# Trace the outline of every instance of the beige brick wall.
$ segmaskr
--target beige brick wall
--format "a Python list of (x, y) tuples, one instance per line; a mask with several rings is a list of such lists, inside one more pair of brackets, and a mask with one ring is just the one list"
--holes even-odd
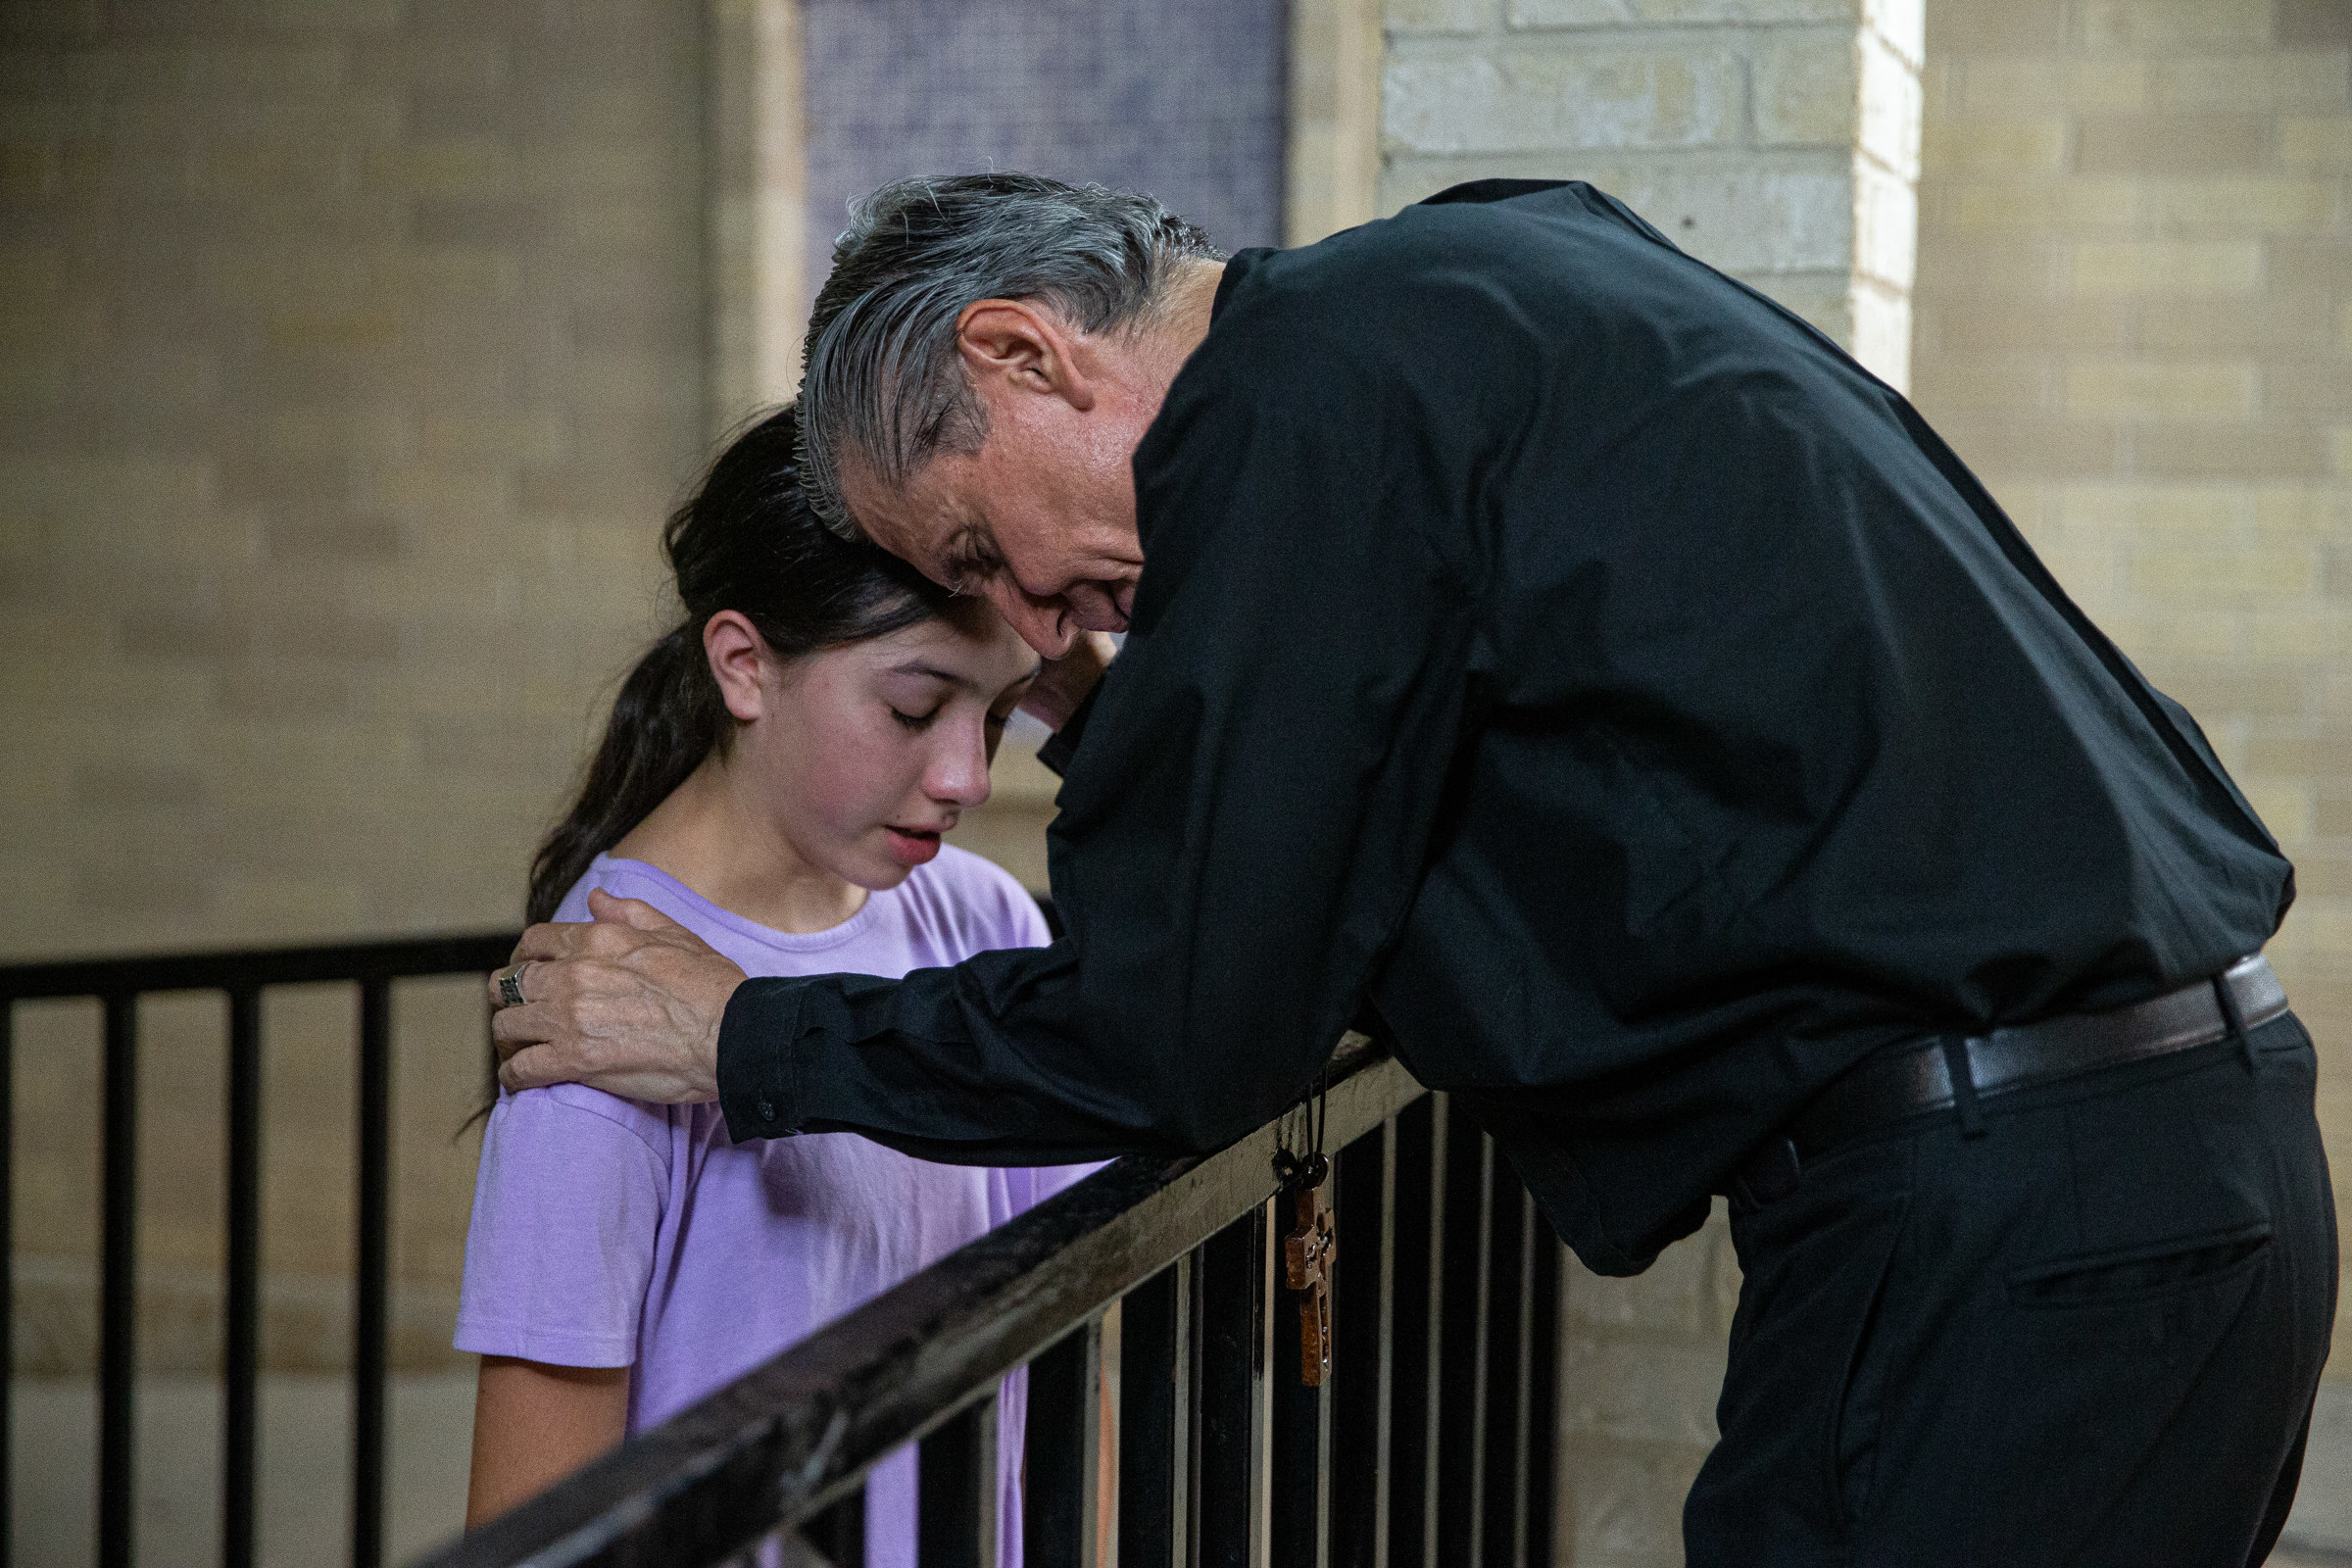
[(1497, 175), (1588, 178), (1625, 199), (1691, 253), (1770, 293), (1811, 319), (1898, 386), (1907, 380), (1920, 101), (1921, 0), (1389, 0), (1381, 207), (1388, 212), (1461, 179)]
[[(2270, 952), (2322, 1048), (2321, 1111), (2344, 1200), (2352, 1168), (2352, 9), (2306, 0), (1958, 0), (1931, 7), (1915, 399), (2008, 508), (2070, 591), (2161, 687), (2188, 704), (2298, 869), (2299, 902)], [(2348, 1295), (2293, 1535), (2343, 1549), (2352, 1540), (2352, 1293)]]
[[(517, 920), (527, 853), (563, 795), (613, 679), (660, 616), (656, 528), (703, 453), (701, 25), (697, 9), (636, 0), (260, 0), (223, 7), (23, 1), (0, 8), (0, 701), (10, 742), (0, 749), (0, 957), (506, 926)], [(346, 1339), (352, 1029), (348, 995), (286, 992), (268, 1012), (267, 1354), (281, 1368), (338, 1364)], [(220, 1202), (220, 1005), (167, 999), (143, 1008), (142, 1354), (151, 1368), (203, 1366), (216, 1352)], [(90, 1364), (98, 1080), (91, 1009), (36, 1006), (19, 1018), (19, 1368), (38, 1376)], [(479, 998), (403, 987), (398, 1047), (398, 1361), (443, 1361), (474, 1156), (453, 1134), (478, 1085)]]
[(49, 954), (504, 924), (517, 915), (517, 869), (578, 758), (601, 690), (655, 619), (653, 530), (701, 452), (699, 24), (691, 9), (654, 4), (271, 2), (218, 11), (174, 6), (10, 5), (0, 77), (0, 697), (15, 743), (0, 753), (2, 954)]

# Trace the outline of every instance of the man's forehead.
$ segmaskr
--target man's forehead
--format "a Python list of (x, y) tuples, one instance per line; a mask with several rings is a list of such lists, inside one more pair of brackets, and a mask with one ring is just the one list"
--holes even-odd
[(906, 486), (894, 490), (873, 480), (869, 474), (843, 474), (843, 495), (860, 528), (877, 544), (936, 577), (956, 537), (980, 521), (944, 486), (923, 484), (924, 474), (917, 474)]

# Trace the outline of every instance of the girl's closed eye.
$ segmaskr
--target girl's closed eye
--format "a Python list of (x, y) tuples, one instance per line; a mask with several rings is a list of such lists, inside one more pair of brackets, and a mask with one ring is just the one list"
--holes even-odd
[(892, 705), (891, 710), (894, 718), (908, 731), (919, 732), (928, 728), (938, 716), (943, 704), (921, 712), (908, 712)]

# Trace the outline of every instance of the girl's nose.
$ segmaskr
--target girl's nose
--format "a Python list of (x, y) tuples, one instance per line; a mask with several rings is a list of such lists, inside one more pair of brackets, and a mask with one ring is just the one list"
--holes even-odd
[(956, 725), (955, 734), (947, 739), (934, 758), (925, 780), (926, 792), (935, 800), (961, 808), (974, 808), (988, 801), (992, 789), (984, 724)]

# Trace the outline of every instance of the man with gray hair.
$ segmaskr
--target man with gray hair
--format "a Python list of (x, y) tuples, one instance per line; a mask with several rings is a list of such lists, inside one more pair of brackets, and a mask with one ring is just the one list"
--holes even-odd
[[(2185, 711), (2154, 691), (2066, 597), (1985, 491), (1902, 399), (1786, 310), (1685, 256), (1621, 204), (1580, 183), (1483, 181), (1305, 249), (1219, 258), (1198, 231), (1142, 196), (994, 174), (902, 183), (861, 204), (811, 321), (804, 401), (807, 484), (825, 516), (998, 607), (1055, 667), (1039, 699), (1065, 780), (1050, 849), (1064, 941), (906, 977), (750, 980), (654, 912), (608, 902), (594, 924), (529, 932), (495, 1025), (510, 1087), (575, 1079), (650, 1100), (718, 1099), (737, 1140), (849, 1128), (923, 1156), (1005, 1164), (1222, 1145), (1297, 1099), (1350, 1019), (1366, 1018), (1424, 1084), (1451, 1091), (1494, 1135), (1560, 1233), (1595, 1270), (1637, 1272), (1727, 1193), (1745, 1275), (1714, 1449), (1685, 1513), (1692, 1564), (2259, 1564), (2283, 1523), (2332, 1318), (2336, 1258), (2309, 1040), (2259, 953), (2291, 900), (2291, 871)], [(1097, 633), (1129, 632), (1106, 676)]]

